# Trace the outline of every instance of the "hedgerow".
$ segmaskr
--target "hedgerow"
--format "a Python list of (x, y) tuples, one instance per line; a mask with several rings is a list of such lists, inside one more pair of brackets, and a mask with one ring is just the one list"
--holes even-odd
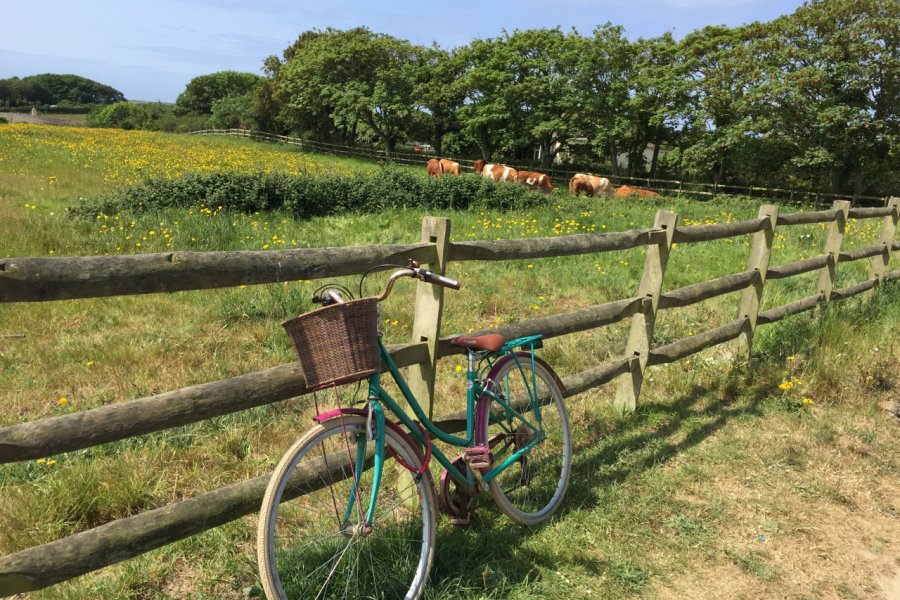
[(302, 219), (348, 212), (373, 212), (395, 207), (445, 209), (462, 209), (480, 205), (503, 209), (524, 208), (545, 204), (548, 197), (515, 183), (490, 181), (472, 175), (446, 176), (440, 179), (428, 179), (397, 166), (386, 165), (375, 172), (342, 173), (290, 174), (281, 172), (267, 173), (221, 172), (191, 173), (178, 178), (149, 178), (140, 183), (123, 187), (99, 198), (83, 200), (69, 211), (74, 215), (92, 217), (100, 213), (111, 214), (125, 211), (138, 212), (154, 209), (180, 207), (207, 207), (244, 212), (283, 209)]

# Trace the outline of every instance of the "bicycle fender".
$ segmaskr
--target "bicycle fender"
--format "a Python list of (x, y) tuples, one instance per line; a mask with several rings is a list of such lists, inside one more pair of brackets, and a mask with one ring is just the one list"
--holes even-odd
[[(520, 351), (506, 355), (496, 362), (487, 376), (488, 379), (492, 379), (503, 366), (508, 362), (513, 360), (513, 355), (518, 356), (520, 360), (530, 362), (531, 358), (531, 352)], [(535, 355), (533, 360), (548, 371), (563, 393), (567, 389), (561, 379), (555, 371), (542, 357)]]
[[(395, 433), (399, 435), (416, 453), (420, 463), (424, 464), (425, 457), (422, 453), (420, 445), (411, 435), (396, 422), (385, 418), (385, 426), (389, 428)], [(359, 416), (364, 418), (368, 416), (368, 411), (364, 409), (350, 408), (343, 408), (341, 409), (335, 409), (321, 413), (313, 417), (314, 420), (321, 424), (345, 415)]]
[[(513, 355), (518, 356), (520, 361), (531, 361), (532, 355), (530, 352), (520, 351), (515, 353), (507, 354), (495, 363), (488, 374), (486, 379), (493, 381), (500, 369), (507, 363), (514, 360)], [(476, 410), (475, 423), (481, 423), (490, 409), (491, 399), (487, 394), (482, 394), (479, 398), (476, 405)], [(565, 392), (565, 386), (561, 379), (555, 371), (545, 360), (538, 356), (534, 356), (534, 361), (546, 369), (559, 387), (561, 392)], [(482, 433), (478, 431), (476, 426), (475, 436), (476, 438), (476, 444), (483, 445), (487, 443)]]

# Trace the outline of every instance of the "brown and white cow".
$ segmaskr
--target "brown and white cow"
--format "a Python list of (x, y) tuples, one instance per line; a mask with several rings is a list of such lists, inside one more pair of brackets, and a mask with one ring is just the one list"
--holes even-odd
[(517, 181), (518, 171), (511, 167), (500, 164), (488, 163), (483, 166), (481, 173), (482, 177), (496, 181), (506, 180), (507, 181)]
[(448, 159), (441, 159), (433, 158), (428, 160), (427, 165), (428, 176), (439, 178), (445, 174), (451, 174), (460, 175), (460, 168), (459, 163)]
[(660, 195), (657, 192), (627, 185), (621, 185), (615, 192), (615, 197), (620, 198), (625, 198), (629, 196), (634, 195), (641, 197), (655, 197)]
[(460, 166), (458, 162), (453, 161), (449, 159), (440, 159), (440, 164), (442, 168), (442, 173), (447, 174), (460, 175)]
[(536, 172), (524, 171), (518, 171), (516, 181), (527, 186), (532, 190), (547, 193), (551, 192), (553, 188), (552, 180), (548, 175)]
[(588, 174), (579, 173), (570, 178), (568, 187), (570, 195), (576, 195), (583, 193), (589, 196), (612, 195), (614, 191), (614, 188), (609, 180), (604, 177), (600, 177)]

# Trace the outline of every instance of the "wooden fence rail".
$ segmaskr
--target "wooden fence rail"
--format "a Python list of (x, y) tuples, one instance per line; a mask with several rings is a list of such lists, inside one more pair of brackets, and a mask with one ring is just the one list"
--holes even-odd
[[(208, 288), (360, 274), (375, 264), (413, 257), (427, 264), (477, 260), (494, 261), (583, 254), (648, 247), (644, 276), (633, 297), (513, 324), (494, 330), (508, 337), (541, 333), (550, 338), (632, 320), (632, 333), (625, 355), (564, 379), (566, 398), (619, 379), (621, 406), (632, 406), (638, 401), (645, 368), (675, 362), (711, 347), (744, 336), (750, 346), (756, 325), (768, 324), (813, 309), (830, 300), (842, 300), (871, 290), (881, 283), (900, 279), (900, 270), (886, 271), (893, 251), (900, 249), (896, 234), (899, 199), (891, 197), (884, 208), (851, 208), (841, 201), (828, 211), (780, 214), (774, 205), (762, 206), (759, 218), (739, 222), (682, 227), (673, 213), (660, 211), (652, 228), (605, 234), (584, 234), (545, 239), (451, 242), (448, 237), (440, 242), (433, 222), (424, 227), (422, 244), (252, 252), (172, 253), (108, 257), (0, 259), (0, 302), (30, 302)], [(0, 462), (21, 461), (67, 452), (175, 427), (305, 394), (307, 389), (299, 367), (294, 363), (84, 411), (0, 428)], [(0, 596), (40, 589), (141, 554), (257, 511), (269, 476), (263, 475), (160, 508), (118, 520), (43, 545), (0, 557)], [(748, 270), (664, 292), (662, 288), (667, 259), (673, 243), (693, 243), (753, 234)], [(653, 347), (653, 324), (658, 310), (674, 309), (733, 292), (742, 292), (736, 320), (663, 346)], [(418, 312), (416, 331), (436, 332), (388, 349), (399, 366), (419, 366), (463, 351), (440, 335), (440, 302), (436, 308)], [(767, 265), (776, 227), (831, 222), (823, 254), (786, 264)], [(756, 314), (766, 281), (816, 271), (821, 274), (816, 294)], [(842, 228), (847, 219), (884, 219), (879, 244), (841, 251)], [(869, 279), (843, 288), (831, 289), (838, 263), (873, 258)], [(465, 425), (463, 414), (441, 416), (435, 421), (448, 432), (460, 431)], [(420, 369), (417, 378), (434, 377), (433, 369)]]

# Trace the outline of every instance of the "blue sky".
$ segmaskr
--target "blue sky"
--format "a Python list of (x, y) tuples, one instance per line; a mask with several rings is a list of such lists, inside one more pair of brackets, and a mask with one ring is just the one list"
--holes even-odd
[(581, 34), (589, 35), (595, 26), (606, 22), (624, 26), (629, 38), (650, 37), (670, 31), (678, 38), (708, 24), (736, 25), (756, 21), (766, 21), (794, 11), (802, 0), (531, 0), (483, 2), (412, 2), (404, 0), (345, 0), (312, 2), (305, 0), (159, 0), (144, 3), (125, 0), (41, 0), (34, 5), (20, 0), (2, 0), (0, 7), (0, 78), (46, 73), (75, 73), (115, 87), (130, 99), (173, 101), (194, 76), (221, 70), (235, 70), (260, 73), (263, 59), (270, 54), (279, 55), (302, 31), (330, 26), (343, 29), (360, 25), (426, 46), (435, 42), (446, 49), (466, 44), (475, 38), (494, 37), (505, 30), (560, 26), (565, 29), (575, 26)]

